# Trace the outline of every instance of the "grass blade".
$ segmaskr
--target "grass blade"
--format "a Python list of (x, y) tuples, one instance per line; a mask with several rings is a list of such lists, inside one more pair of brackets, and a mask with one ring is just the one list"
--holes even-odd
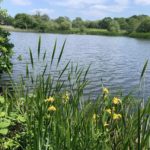
[(43, 56), (43, 62), (45, 60), (47, 52), (46, 54), (46, 50)]
[(52, 55), (51, 60), (51, 65), (52, 65), (54, 57), (56, 50), (57, 44), (57, 40), (56, 38), (55, 42)]
[(90, 64), (87, 69), (84, 75), (84, 82), (85, 80), (87, 75), (91, 66), (91, 64)]
[(140, 80), (141, 81), (143, 77), (146, 70), (148, 63), (148, 59), (145, 63), (141, 73)]
[(70, 63), (70, 61), (69, 61), (62, 71), (58, 79), (60, 79), (65, 71), (66, 71), (67, 68)]
[(48, 66), (46, 63), (46, 67), (45, 65), (44, 70), (42, 76), (44, 76), (47, 69), (47, 65)]
[(34, 64), (32, 52), (30, 48), (29, 47), (30, 55), (30, 59), (32, 67), (33, 68), (34, 68)]
[(141, 134), (140, 136), (141, 128), (141, 115), (140, 108), (141, 108), (139, 103), (138, 110), (138, 150), (141, 150)]
[(62, 47), (58, 60), (57, 65), (58, 66), (60, 62), (64, 49), (66, 42), (66, 40), (65, 40)]
[(26, 76), (28, 79), (29, 75), (29, 71), (28, 64), (26, 64)]
[(39, 61), (41, 47), (41, 36), (39, 37), (38, 46), (38, 59)]

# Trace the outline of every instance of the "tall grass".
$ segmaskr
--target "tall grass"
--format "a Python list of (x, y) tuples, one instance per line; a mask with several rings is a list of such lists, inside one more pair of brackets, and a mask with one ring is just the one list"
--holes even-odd
[[(66, 40), (64, 43), (60, 51), (60, 53), (57, 59), (55, 55), (57, 50), (57, 42), (56, 40), (51, 56), (51, 60), (45, 64), (43, 71), (39, 73), (35, 78), (33, 74), (36, 64), (33, 57), (32, 50), (29, 51), (30, 55), (31, 63), (26, 66), (26, 80), (22, 77), (20, 82), (20, 86), (13, 84), (13, 93), (11, 93), (7, 90), (4, 90), (3, 95), (3, 101), (0, 101), (1, 111), (4, 115), (0, 115), (0, 118), (3, 123), (7, 120), (11, 121), (8, 127), (8, 131), (5, 135), (0, 132), (0, 149), (13, 149), (36, 150), (100, 150), (98, 149), (107, 150), (111, 149), (116, 150), (133, 150), (137, 149), (141, 150), (150, 148), (150, 102), (149, 98), (143, 108), (141, 105), (141, 101), (137, 99), (130, 94), (125, 96), (117, 95), (115, 98), (111, 96), (109, 90), (104, 86), (96, 99), (84, 99), (84, 90), (88, 83), (87, 76), (90, 66), (86, 69), (79, 67), (70, 62), (70, 61), (63, 65), (63, 69), (54, 77), (48, 69), (52, 67), (56, 62), (55, 69), (58, 70), (64, 50)], [(41, 38), (39, 38), (37, 53), (39, 62), (47, 57), (47, 53), (41, 54)], [(141, 74), (141, 80), (143, 78), (148, 62), (146, 63)], [(61, 80), (64, 74), (67, 75), (67, 87), (65, 81)], [(29, 81), (32, 86), (32, 90), (28, 86)], [(0, 124), (0, 131), (5, 128), (1, 128), (1, 122)], [(33, 70), (31, 74), (30, 68)], [(15, 113), (15, 117), (11, 115)], [(47, 71), (49, 75), (46, 75)]]

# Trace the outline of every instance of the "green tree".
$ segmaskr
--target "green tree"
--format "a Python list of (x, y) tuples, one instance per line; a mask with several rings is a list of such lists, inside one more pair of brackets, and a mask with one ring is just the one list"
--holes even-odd
[(99, 21), (85, 21), (84, 23), (85, 27), (90, 28), (99, 28)]
[(85, 26), (85, 24), (83, 20), (79, 17), (78, 17), (72, 21), (72, 27), (75, 28), (81, 28)]
[(14, 18), (9, 15), (4, 19), (4, 24), (7, 25), (13, 25), (14, 23)]
[(135, 32), (141, 23), (142, 22), (146, 19), (147, 19), (148, 16), (144, 15), (141, 15), (137, 16), (135, 15), (127, 19), (128, 25), (128, 29), (127, 30), (129, 33), (134, 32)]
[(120, 30), (120, 26), (118, 22), (114, 20), (113, 20), (109, 23), (108, 27), (108, 31), (115, 32), (119, 32)]
[(126, 20), (126, 18), (114, 18), (114, 20), (115, 20), (119, 23), (120, 27), (120, 29), (125, 30), (129, 29), (128, 28), (128, 24)]
[(60, 28), (59, 27), (58, 23), (57, 23), (53, 21), (48, 21), (46, 24), (46, 32), (56, 31)]
[(43, 14), (42, 16), (41, 14), (41, 20), (45, 21), (49, 21), (50, 19), (48, 15), (47, 14)]
[(70, 30), (71, 28), (71, 23), (68, 21), (64, 21), (59, 24), (59, 29), (62, 30)]
[(9, 38), (8, 38), (10, 34), (11, 33), (9, 33), (5, 31), (0, 28), (0, 72), (9, 72), (11, 70), (12, 66), (10, 59), (13, 53), (12, 49), (13, 47), (13, 43), (12, 45), (9, 41)]
[[(10, 34), (9, 33), (5, 31), (0, 28), (0, 72), (10, 72), (10, 71), (12, 67), (12, 65), (10, 59), (13, 53), (12, 49), (13, 47), (13, 43), (12, 45), (9, 41), (9, 38), (8, 38)], [(5, 13), (6, 11), (0, 8), (0, 12), (2, 12), (4, 13), (1, 13), (1, 17), (4, 18), (5, 18), (6, 13), (5, 15)], [(1, 0), (0, 2), (1, 4)]]
[(150, 18), (145, 20), (139, 25), (139, 26), (136, 31), (139, 32), (150, 32)]
[(99, 28), (104, 29), (108, 29), (108, 27), (110, 23), (112, 20), (112, 18), (111, 17), (107, 17), (105, 18), (100, 21), (99, 22)]
[(64, 17), (60, 16), (61, 17), (58, 17), (55, 21), (59, 24), (66, 21), (69, 22), (70, 22), (70, 19), (68, 17)]
[(22, 14), (18, 14), (15, 16), (14, 25), (15, 27), (23, 29), (31, 29), (36, 27), (37, 23), (35, 19), (31, 16), (27, 14), (21, 13)]
[(67, 17), (58, 17), (55, 21), (59, 26), (59, 30), (70, 30), (72, 26), (70, 19)]
[[(7, 11), (6, 9), (2, 9), (0, 6), (0, 24), (4, 24), (4, 21), (7, 16), (8, 16)], [(2, 0), (0, 0), (0, 2), (1, 4)]]

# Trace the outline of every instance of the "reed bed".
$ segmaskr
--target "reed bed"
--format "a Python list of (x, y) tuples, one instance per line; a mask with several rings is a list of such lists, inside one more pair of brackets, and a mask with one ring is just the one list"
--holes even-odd
[[(89, 83), (87, 76), (90, 67), (81, 69), (78, 65), (73, 65), (70, 61), (65, 64), (63, 69), (58, 74), (55, 79), (49, 70), (49, 75), (45, 75), (48, 68), (52, 67), (57, 49), (57, 42), (56, 40), (52, 53), (50, 63), (46, 63), (43, 72), (40, 72), (35, 78), (30, 71), (31, 68), (34, 72), (35, 65), (32, 50), (29, 51), (30, 55), (31, 63), (26, 65), (26, 78), (21, 77), (20, 84), (16, 86), (16, 85), (12, 80), (13, 93), (7, 89), (3, 89), (3, 93), (0, 97), (0, 149), (5, 150), (9, 149), (13, 150), (137, 150), (146, 150), (150, 148), (150, 102), (149, 98), (144, 105), (142, 100), (134, 97), (131, 92), (125, 96), (118, 94), (114, 96), (111, 95), (109, 89), (103, 85), (100, 89), (99, 95), (95, 99), (87, 98), (85, 101), (84, 94), (84, 89)], [(39, 38), (37, 53), (39, 61), (45, 61), (47, 53), (41, 54), (41, 38)], [(55, 65), (57, 71), (59, 67), (64, 50), (66, 40), (63, 45)], [(60, 80), (65, 73), (67, 73), (68, 85), (66, 88), (65, 81)], [(141, 75), (140, 81), (141, 83), (148, 63), (148, 60), (144, 66)], [(31, 90), (27, 85), (29, 83), (33, 85)]]

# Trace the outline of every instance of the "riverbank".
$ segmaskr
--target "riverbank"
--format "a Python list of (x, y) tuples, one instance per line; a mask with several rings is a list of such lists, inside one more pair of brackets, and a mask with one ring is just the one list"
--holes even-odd
[[(77, 28), (73, 28), (69, 30), (63, 30), (65, 31), (59, 30), (57, 30), (49, 32), (47, 33), (54, 33), (69, 34), (81, 34), (96, 35), (105, 35), (114, 36), (118, 36), (125, 35), (125, 31), (121, 31), (117, 33), (118, 32), (110, 32), (104, 29), (92, 29), (88, 28), (82, 29)], [(14, 28), (13, 26), (0, 25), (1, 28), (10, 32), (37, 32), (35, 33), (40, 32), (36, 30), (26, 29)]]
[(150, 39), (150, 33), (140, 33), (134, 32), (128, 35), (131, 37), (136, 38)]
[(1, 28), (7, 31), (12, 32), (37, 32), (34, 30), (29, 29), (27, 30), (25, 29), (15, 28), (12, 26), (0, 25), (0, 29)]
[[(93, 35), (99, 35), (114, 36), (126, 36), (134, 38), (137, 38), (150, 39), (150, 33), (139, 33), (135, 32), (128, 34), (126, 31), (122, 30), (119, 32), (111, 32), (107, 30), (103, 29), (93, 29), (89, 28), (81, 29), (77, 28), (73, 28), (70, 30), (60, 31), (60, 30), (48, 32), (46, 33), (53, 33), (68, 34), (78, 34)], [(1, 28), (10, 32), (31, 32), (38, 33), (38, 31), (30, 29), (25, 30), (27, 29), (13, 28), (15, 27), (11, 26), (0, 25)]]

